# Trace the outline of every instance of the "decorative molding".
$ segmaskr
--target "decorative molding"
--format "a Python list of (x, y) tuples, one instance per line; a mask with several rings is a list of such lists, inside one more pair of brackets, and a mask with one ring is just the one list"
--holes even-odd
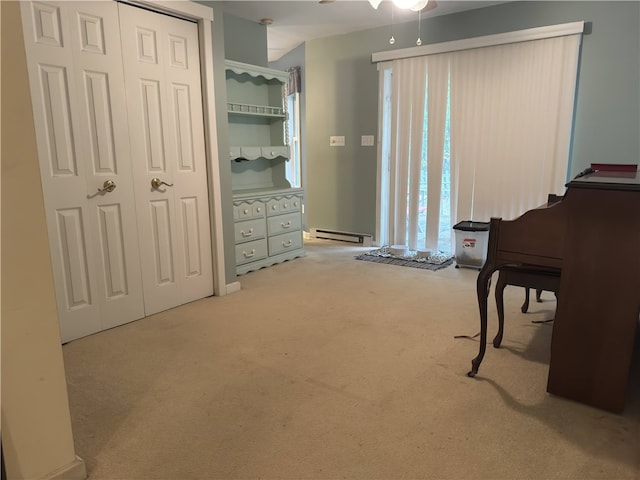
[(254, 191), (250, 191), (245, 193), (240, 191), (235, 191), (233, 194), (233, 202), (236, 206), (242, 203), (247, 203), (251, 204), (257, 202), (267, 202), (268, 200), (275, 199), (277, 200), (285, 198), (292, 198), (297, 197), (302, 198), (305, 190), (299, 189), (290, 189), (284, 189), (279, 191), (275, 189), (267, 190), (263, 193)]
[(289, 73), (264, 67), (229, 60), (225, 60), (225, 69), (233, 72), (238, 75), (247, 74), (255, 78), (260, 76), (268, 80), (275, 79), (283, 83), (287, 83), (289, 78)]

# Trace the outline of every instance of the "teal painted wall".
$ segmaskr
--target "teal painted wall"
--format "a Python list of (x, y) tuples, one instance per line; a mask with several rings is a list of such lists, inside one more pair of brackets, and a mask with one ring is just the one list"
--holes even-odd
[(267, 66), (267, 46), (266, 27), (255, 22), (224, 14), (222, 9), (221, 2), (205, 1), (196, 2), (212, 8), (214, 12), (213, 35), (213, 57), (215, 100), (219, 164), (219, 171), (221, 186), (223, 235), (224, 240), (225, 276), (227, 286), (236, 280), (234, 224), (233, 214), (231, 168), (228, 158), (229, 145), (228, 123), (226, 101), (226, 80), (224, 60), (228, 59), (256, 65)]
[(268, 66), (267, 43), (267, 39), (266, 26), (260, 24), (249, 20), (233, 16), (234, 15), (224, 14), (224, 45), (225, 55), (227, 59), (259, 66)]
[[(306, 43), (305, 58), (306, 120), (306, 165), (307, 175), (306, 208), (309, 226), (370, 233), (375, 231), (376, 148), (359, 146), (362, 134), (377, 134), (377, 111), (378, 79), (376, 66), (369, 61), (373, 52), (416, 46), (417, 21), (394, 26), (395, 45), (388, 44), (390, 26), (312, 41)], [(593, 162), (627, 163), (640, 161), (640, 3), (603, 1), (569, 2), (554, 1), (538, 2), (518, 1), (446, 16), (435, 17), (422, 21), (421, 36), (423, 45), (541, 26), (577, 21), (592, 22), (592, 32), (584, 36), (578, 86), (572, 156), (569, 176), (573, 176)], [(329, 147), (330, 135), (346, 135), (346, 147)]]
[(225, 58), (224, 16), (220, 7), (214, 2), (200, 2), (213, 6), (214, 13), (213, 36), (213, 57), (215, 101), (218, 147), (219, 169), (221, 189), (225, 268), (225, 277), (227, 285), (236, 281), (235, 256), (235, 241), (232, 196), (231, 165), (227, 160), (229, 151), (227, 110), (226, 99), (226, 79), (224, 62)]

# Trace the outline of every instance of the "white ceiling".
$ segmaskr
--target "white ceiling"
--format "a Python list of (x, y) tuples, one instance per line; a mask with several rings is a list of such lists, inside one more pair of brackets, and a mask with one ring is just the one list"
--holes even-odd
[[(387, 25), (417, 20), (418, 13), (394, 8), (392, 17), (391, 0), (383, 0), (377, 10), (372, 8), (367, 0), (335, 0), (321, 5), (318, 0), (261, 1), (245, 0), (221, 1), (225, 12), (238, 17), (258, 22), (266, 17), (272, 19), (273, 23), (267, 27), (268, 61), (275, 61), (305, 41)], [(501, 1), (489, 1), (431, 0), (421, 15), (425, 18), (484, 7), (505, 2)]]

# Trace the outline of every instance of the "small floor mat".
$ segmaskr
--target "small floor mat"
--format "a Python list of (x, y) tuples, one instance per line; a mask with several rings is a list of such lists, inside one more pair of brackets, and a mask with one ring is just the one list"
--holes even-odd
[(410, 252), (406, 255), (400, 256), (391, 254), (388, 245), (384, 247), (361, 254), (355, 257), (356, 260), (361, 260), (373, 262), (431, 270), (438, 270), (450, 266), (454, 260), (453, 256), (445, 254), (441, 252), (435, 253), (426, 258), (418, 257), (415, 252)]

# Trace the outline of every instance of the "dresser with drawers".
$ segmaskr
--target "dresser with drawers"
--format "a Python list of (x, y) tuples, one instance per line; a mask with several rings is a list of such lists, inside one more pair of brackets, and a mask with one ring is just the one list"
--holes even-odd
[(274, 191), (260, 194), (247, 193), (234, 195), (234, 219), (235, 241), (236, 273), (241, 274), (288, 260), (304, 256), (302, 229), (302, 206), (303, 192), (298, 189), (286, 189), (278, 192)]

